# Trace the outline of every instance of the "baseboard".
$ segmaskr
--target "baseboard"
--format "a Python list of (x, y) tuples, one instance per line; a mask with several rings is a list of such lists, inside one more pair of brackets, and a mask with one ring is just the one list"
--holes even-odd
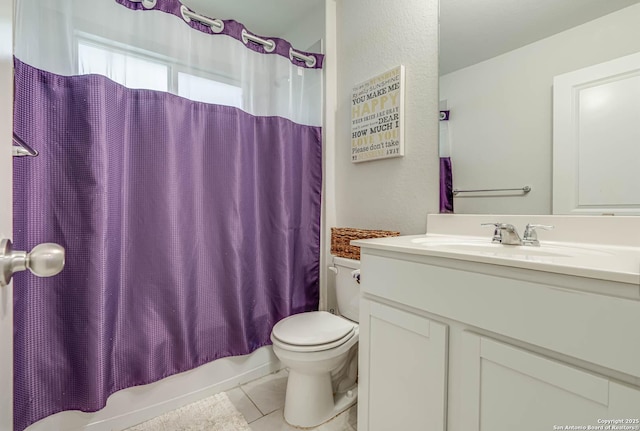
[(279, 360), (273, 353), (271, 346), (265, 346), (249, 355), (220, 359), (192, 370), (172, 376), (151, 384), (122, 390), (109, 397), (105, 408), (95, 413), (85, 413), (77, 411), (66, 411), (48, 417), (28, 427), (26, 431), (49, 431), (54, 429), (60, 431), (74, 431), (78, 430), (95, 431), (111, 431), (122, 430), (211, 395), (234, 388), (242, 384), (277, 371), (281, 368)]

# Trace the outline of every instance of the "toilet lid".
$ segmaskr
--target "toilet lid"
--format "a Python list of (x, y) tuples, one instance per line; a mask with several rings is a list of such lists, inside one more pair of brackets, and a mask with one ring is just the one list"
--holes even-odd
[(319, 311), (315, 312), (306, 312), (290, 316), (278, 322), (274, 327), (271, 334), (277, 339), (283, 342), (291, 345), (306, 346), (320, 345), (334, 342), (338, 340), (350, 338), (355, 329), (354, 323), (325, 311)]

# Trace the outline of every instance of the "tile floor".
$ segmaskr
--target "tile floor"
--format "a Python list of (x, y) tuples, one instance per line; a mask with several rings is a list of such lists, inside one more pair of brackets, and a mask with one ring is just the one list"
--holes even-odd
[[(285, 369), (227, 391), (227, 395), (235, 406), (244, 416), (253, 431), (299, 431), (299, 429), (287, 425), (283, 418), (283, 411), (287, 378), (288, 374)], [(357, 431), (357, 408), (354, 406), (330, 421), (314, 429), (314, 431)]]

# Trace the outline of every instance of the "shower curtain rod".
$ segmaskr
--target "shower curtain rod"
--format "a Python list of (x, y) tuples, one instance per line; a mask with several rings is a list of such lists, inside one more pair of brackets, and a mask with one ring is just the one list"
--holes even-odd
[[(224, 29), (224, 21), (217, 19), (212, 19), (198, 14), (190, 10), (183, 4), (180, 9), (183, 19), (187, 22), (194, 20), (202, 23), (208, 26), (216, 33), (221, 33)], [(276, 42), (271, 39), (264, 39), (249, 33), (246, 29), (242, 29), (242, 41), (246, 44), (250, 41), (262, 45), (267, 52), (273, 52), (276, 47)], [(317, 61), (315, 56), (309, 56), (296, 51), (290, 48), (289, 53), (290, 60), (297, 59), (305, 62), (308, 67), (314, 67)]]

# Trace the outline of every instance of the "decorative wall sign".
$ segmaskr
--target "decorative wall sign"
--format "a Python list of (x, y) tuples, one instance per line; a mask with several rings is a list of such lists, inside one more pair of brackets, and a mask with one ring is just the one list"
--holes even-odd
[(397, 67), (357, 85), (353, 88), (351, 111), (351, 161), (354, 163), (385, 158), (404, 156), (403, 115), (404, 101), (404, 65)]

